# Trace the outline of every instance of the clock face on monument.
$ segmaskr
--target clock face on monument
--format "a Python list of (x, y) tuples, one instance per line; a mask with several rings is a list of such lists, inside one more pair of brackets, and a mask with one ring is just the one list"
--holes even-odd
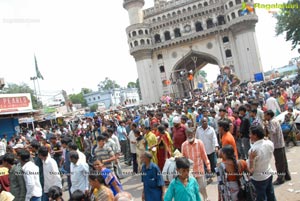
[(191, 26), (190, 25), (186, 25), (184, 28), (185, 32), (190, 32), (191, 30)]

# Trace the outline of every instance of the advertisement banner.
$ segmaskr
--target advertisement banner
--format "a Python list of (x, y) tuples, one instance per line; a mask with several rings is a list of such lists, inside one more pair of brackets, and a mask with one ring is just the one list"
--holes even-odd
[(0, 94), (0, 113), (8, 112), (12, 112), (17, 111), (15, 112), (21, 111), (32, 110), (32, 104), (31, 97), (29, 93), (21, 93), (17, 94)]

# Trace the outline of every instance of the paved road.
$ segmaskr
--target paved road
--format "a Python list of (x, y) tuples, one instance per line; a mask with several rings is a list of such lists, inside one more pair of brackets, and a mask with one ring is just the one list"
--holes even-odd
[[(283, 184), (279, 186), (275, 186), (275, 191), (276, 197), (278, 201), (300, 201), (300, 164), (299, 166), (300, 160), (300, 146), (295, 147), (287, 148), (287, 155), (289, 168), (292, 175), (292, 180)], [(130, 192), (134, 196), (135, 200), (140, 201), (141, 197), (142, 188), (141, 177), (137, 175), (136, 176), (128, 175), (127, 177), (121, 180), (124, 190)], [(217, 188), (216, 176), (213, 182), (207, 186), (208, 196), (211, 201), (218, 201)], [(123, 165), (124, 171), (130, 171), (130, 167)], [(64, 193), (64, 199), (68, 201), (68, 197), (66, 193)], [(272, 164), (275, 171), (274, 160)], [(272, 179), (276, 180), (276, 176)]]

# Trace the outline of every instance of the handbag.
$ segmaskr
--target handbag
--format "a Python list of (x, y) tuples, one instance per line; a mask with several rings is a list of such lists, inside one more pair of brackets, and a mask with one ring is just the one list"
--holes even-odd
[(255, 187), (250, 180), (248, 175), (246, 174), (248, 173), (243, 172), (239, 180), (238, 181), (239, 186), (238, 199), (240, 201), (256, 201), (256, 196), (257, 198), (256, 191)]

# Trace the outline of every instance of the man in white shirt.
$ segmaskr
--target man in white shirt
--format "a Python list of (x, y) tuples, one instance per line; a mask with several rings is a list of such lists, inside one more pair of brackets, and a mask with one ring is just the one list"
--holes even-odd
[(26, 150), (22, 149), (19, 153), (20, 153), (20, 157), (22, 168), (24, 178), (26, 187), (26, 194), (25, 201), (41, 201), (42, 192), (42, 188), (40, 183), (39, 172), (39, 168), (31, 161), (30, 160), (30, 152)]
[(208, 119), (205, 117), (203, 117), (201, 121), (202, 122), (202, 126), (197, 128), (196, 133), (196, 139), (200, 139), (203, 142), (207, 156), (210, 162), (212, 174), (213, 172), (214, 174), (217, 161), (216, 151), (217, 153), (218, 151), (219, 146), (216, 134), (214, 128), (208, 125)]
[(78, 148), (78, 147), (75, 143), (71, 142), (68, 144), (69, 151), (76, 151), (78, 153), (79, 157), (79, 161), (84, 163), (88, 162), (86, 160), (86, 158), (85, 154), (81, 152)]
[(71, 164), (71, 190), (70, 188), (71, 193), (72, 193), (77, 190), (81, 190), (83, 192), (87, 195), (89, 191), (89, 182), (88, 180), (89, 168), (87, 163), (81, 162), (79, 160), (79, 156), (77, 152), (76, 151), (72, 151), (69, 153)]
[(264, 140), (264, 130), (261, 125), (250, 126), (250, 135), (249, 135), (252, 145), (249, 151), (249, 159), (247, 160), (249, 172), (252, 174), (252, 182), (256, 188), (257, 198), (261, 198), (263, 200), (276, 200), (273, 186), (272, 181), (274, 172), (271, 167), (271, 160), (273, 155), (274, 147), (273, 143), (269, 140)]
[(50, 156), (47, 147), (42, 146), (42, 147), (39, 148), (38, 153), (39, 158), (42, 160), (43, 164), (43, 168), (44, 184), (44, 189), (43, 187), (44, 192), (44, 196), (46, 200), (50, 199), (48, 197), (49, 188), (53, 186), (57, 186), (61, 188), (62, 188), (62, 181), (58, 167), (56, 161), (52, 158)]
[(1, 156), (5, 155), (6, 151), (6, 147), (4, 142), (0, 141), (0, 156)]
[(272, 110), (274, 113), (275, 114), (276, 114), (281, 111), (279, 105), (277, 101), (274, 97), (274, 93), (271, 93), (270, 96), (266, 101), (266, 106), (268, 110)]
[(137, 125), (136, 123), (132, 123), (131, 126), (131, 132), (130, 130), (129, 134), (128, 138), (129, 136), (130, 146), (130, 150), (132, 158), (133, 168), (133, 172), (137, 174), (138, 172), (137, 156), (136, 153), (136, 142), (137, 144), (136, 138), (134, 132), (135, 129), (137, 129)]

